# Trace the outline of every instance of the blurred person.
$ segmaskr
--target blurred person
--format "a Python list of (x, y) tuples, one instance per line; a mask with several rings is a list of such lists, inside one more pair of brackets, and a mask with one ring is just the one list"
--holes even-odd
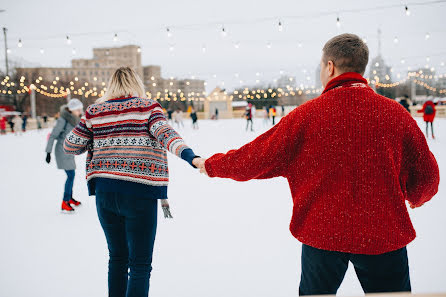
[(23, 114), (22, 119), (22, 127), (21, 127), (23, 132), (27, 132), (26, 131), (28, 120), (28, 116), (25, 114)]
[(290, 230), (296, 239), (302, 242), (300, 295), (336, 294), (351, 261), (363, 290), (367, 293), (411, 291), (408, 256), (406, 246), (415, 239), (416, 235), (407, 210), (406, 200), (412, 208), (421, 207), (437, 193), (439, 182), (439, 168), (422, 132), (413, 118), (399, 103), (376, 93), (368, 84), (363, 75), (368, 62), (369, 53), (368, 48), (361, 38), (353, 34), (341, 34), (330, 39), (325, 45), (322, 52), (320, 77), (324, 90), (320, 96), (305, 103), (296, 108), (271, 129), (254, 140), (238, 149), (197, 161), (200, 171), (212, 177), (230, 178), (239, 181), (285, 177), (288, 181), (294, 203)]
[(87, 108), (80, 122), (70, 134), (66, 136), (64, 147), (66, 153), (78, 155), (88, 151), (86, 167), (87, 171), (86, 176), (90, 195), (96, 195), (96, 204), (99, 220), (105, 235), (109, 251), (108, 280), (108, 296), (144, 297), (148, 295), (153, 251), (157, 224), (157, 201), (161, 200), (165, 217), (171, 217), (167, 200), (168, 172), (167, 151), (181, 158), (194, 167), (197, 157), (173, 128), (169, 125), (160, 105), (156, 101), (145, 98), (144, 85), (136, 72), (128, 67), (121, 67), (114, 72), (108, 84), (105, 95)]
[(181, 109), (179, 107), (174, 113), (173, 115), (174, 121), (177, 124), (178, 128), (184, 127), (183, 118), (183, 113)]
[(64, 188), (62, 199), (61, 209), (62, 213), (74, 213), (75, 211), (74, 207), (79, 207), (82, 203), (73, 198), (73, 187), (75, 176), (76, 163), (73, 155), (65, 154), (63, 147), (65, 138), (69, 133), (78, 123), (83, 111), (83, 103), (78, 99), (72, 99), (65, 105), (61, 106), (60, 111), (60, 116), (57, 120), (52, 132), (50, 133), (45, 151), (46, 153), (46, 161), (49, 165), (51, 161), (51, 154), (53, 150), (54, 142), (56, 142), (55, 149), (55, 155), (57, 168), (65, 171), (67, 177)]
[(252, 111), (252, 105), (250, 102), (246, 108), (245, 113), (246, 114), (244, 114), (247, 121), (246, 125), (246, 129), (244, 130), (248, 131), (249, 124), (251, 126), (250, 129), (250, 131), (254, 132), (253, 128)]
[(23, 135), (23, 120), (21, 116), (19, 115), (17, 115), (13, 117), (11, 121), (12, 121), (14, 129), (14, 134), (17, 135)]
[(435, 118), (436, 114), (436, 108), (434, 103), (430, 99), (423, 104), (423, 105), (422, 109), (417, 111), (419, 113), (423, 113), (423, 119), (426, 125), (426, 137), (429, 138), (429, 124), (431, 127), (431, 133), (432, 139), (435, 139), (434, 133), (433, 122)]
[(5, 117), (1, 115), (0, 116), (0, 134), (4, 135), (5, 133), (6, 135), (6, 126), (7, 122), (6, 117)]
[(194, 107), (192, 107), (191, 110), (190, 116), (192, 120), (192, 125), (193, 129), (199, 129), (198, 122), (197, 123), (198, 119), (197, 113)]

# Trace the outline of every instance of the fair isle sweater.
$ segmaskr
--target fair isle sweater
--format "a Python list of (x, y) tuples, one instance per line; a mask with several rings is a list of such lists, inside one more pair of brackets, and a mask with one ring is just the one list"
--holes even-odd
[(196, 157), (192, 150), (186, 145), (178, 133), (168, 124), (161, 107), (157, 102), (149, 99), (134, 97), (121, 98), (111, 99), (105, 102), (91, 105), (86, 109), (85, 115), (80, 122), (67, 136), (64, 143), (64, 151), (68, 154), (81, 154), (88, 150), (86, 165), (86, 176), (90, 195), (95, 195), (96, 192), (119, 192), (138, 195), (156, 199), (167, 199), (168, 173), (167, 150), (186, 161), (192, 166), (192, 160)]

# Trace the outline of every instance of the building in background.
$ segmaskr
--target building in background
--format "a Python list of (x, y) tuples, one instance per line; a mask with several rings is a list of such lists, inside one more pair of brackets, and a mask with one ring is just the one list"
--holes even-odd
[(71, 67), (48, 67), (16, 68), (17, 75), (25, 77), (24, 84), (28, 86), (32, 84), (46, 92), (51, 93), (55, 93), (60, 92), (69, 88), (72, 96), (84, 98), (89, 98), (86, 103), (90, 103), (100, 96), (107, 84), (109, 79), (114, 71), (119, 67), (126, 66), (132, 67), (142, 78), (146, 89), (147, 96), (151, 98), (158, 98), (161, 104), (167, 108), (171, 105), (175, 105), (175, 109), (193, 103), (198, 110), (203, 109), (203, 103), (205, 95), (205, 80), (191, 79), (163, 78), (161, 75), (161, 66), (142, 66), (140, 47), (135, 45), (127, 45), (121, 47), (93, 48), (93, 58), (89, 59), (73, 59), (71, 62)]

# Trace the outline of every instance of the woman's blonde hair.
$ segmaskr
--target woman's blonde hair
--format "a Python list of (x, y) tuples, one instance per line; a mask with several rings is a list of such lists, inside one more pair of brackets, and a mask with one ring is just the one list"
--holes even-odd
[(106, 101), (110, 99), (131, 96), (135, 96), (144, 97), (145, 93), (144, 86), (142, 81), (138, 74), (130, 67), (120, 67), (115, 71), (110, 79), (105, 93), (103, 97), (99, 98), (95, 103), (101, 103)]

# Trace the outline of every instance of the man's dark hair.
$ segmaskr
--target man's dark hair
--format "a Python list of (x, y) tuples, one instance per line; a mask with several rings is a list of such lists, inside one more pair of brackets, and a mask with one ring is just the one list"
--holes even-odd
[(368, 61), (369, 51), (367, 46), (360, 37), (354, 34), (345, 33), (332, 38), (323, 46), (323, 56), (322, 60), (326, 63), (330, 61), (342, 72), (356, 72), (362, 75), (364, 74)]

